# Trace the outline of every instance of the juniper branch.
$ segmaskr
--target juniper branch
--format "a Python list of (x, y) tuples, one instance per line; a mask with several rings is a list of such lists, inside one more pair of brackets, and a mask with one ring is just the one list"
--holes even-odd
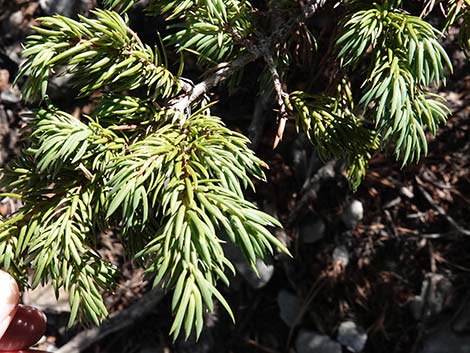
[(194, 86), (191, 90), (172, 102), (170, 107), (180, 112), (184, 112), (196, 101), (203, 95), (209, 93), (209, 91), (226, 80), (236, 72), (250, 63), (264, 57), (267, 53), (271, 53), (276, 46), (284, 41), (286, 37), (294, 28), (298, 26), (299, 22), (303, 22), (311, 17), (326, 4), (326, 0), (310, 0), (301, 8), (300, 13), (287, 23), (283, 24), (269, 36), (261, 39), (255, 44), (249, 47), (247, 52), (242, 54), (231, 62), (222, 63), (209, 70), (209, 76), (199, 83)]
[(278, 120), (278, 127), (275, 139), (273, 144), (273, 148), (276, 148), (279, 143), (282, 139), (288, 117), (287, 107), (285, 102), (288, 96), (284, 91), (279, 73), (274, 62), (273, 57), (269, 53), (265, 53), (264, 58), (266, 62), (273, 81), (274, 89), (276, 96), (279, 109)]

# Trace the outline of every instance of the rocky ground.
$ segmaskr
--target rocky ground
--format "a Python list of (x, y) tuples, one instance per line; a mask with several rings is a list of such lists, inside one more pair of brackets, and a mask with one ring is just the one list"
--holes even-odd
[[(354, 195), (349, 189), (339, 162), (322, 163), (303, 140), (288, 131), (283, 145), (274, 152), (261, 142), (258, 151), (270, 166), (269, 182), (258, 186), (257, 202), (263, 208), (279, 217), (287, 227), (276, 235), (288, 243), (294, 259), (281, 256), (258, 263), (259, 278), (255, 276), (235, 249), (226, 249), (240, 274), (224, 292), (235, 312), (236, 325), (231, 324), (222, 309), (207, 317), (205, 330), (199, 342), (171, 341), (167, 336), (170, 320), (168, 299), (149, 295), (149, 289), (141, 271), (123, 257), (122, 248), (112, 234), (103, 234), (101, 253), (123, 269), (123, 276), (115, 293), (106, 295), (107, 304), (116, 319), (98, 331), (81, 327), (65, 330), (68, 308), (65, 292), (59, 302), (53, 301), (50, 289), (44, 288), (25, 294), (22, 300), (40, 307), (48, 314), (48, 330), (40, 348), (59, 353), (82, 351), (89, 352), (191, 353), (198, 352), (256, 352), (339, 353), (348, 351), (358, 353), (465, 353), (470, 351), (470, 184), (469, 165), (470, 147), (469, 130), (470, 72), (465, 61), (449, 39), (449, 50), (455, 54), (456, 70), (442, 94), (448, 99), (454, 114), (447, 124), (430, 143), (429, 155), (418, 164), (403, 169), (385, 154), (377, 154), (371, 162), (366, 179)], [(94, 1), (26, 0), (0, 0), (0, 164), (4, 164), (18, 152), (18, 132), (22, 125), (20, 113), (29, 109), (22, 104), (19, 89), (11, 83), (21, 60), (21, 42), (35, 17), (56, 12), (72, 15), (78, 11), (87, 13)], [(67, 98), (67, 82), (56, 81), (50, 93), (63, 100), (59, 103), (73, 113), (82, 108)], [(16, 207), (11, 201), (0, 203), (0, 213), (6, 214)]]

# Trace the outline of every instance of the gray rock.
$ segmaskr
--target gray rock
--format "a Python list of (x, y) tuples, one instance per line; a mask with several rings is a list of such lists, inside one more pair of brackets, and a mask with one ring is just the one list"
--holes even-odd
[(247, 281), (254, 289), (258, 289), (263, 287), (269, 282), (272, 277), (274, 273), (274, 267), (272, 263), (267, 263), (261, 259), (257, 259), (255, 266), (258, 273), (257, 275), (249, 265), (248, 262), (235, 264), (237, 269)]
[(329, 336), (323, 335), (313, 331), (302, 330), (298, 335), (296, 341), (296, 347), (297, 353), (341, 353), (342, 349), (340, 344), (332, 340)]
[(447, 318), (446, 322), (439, 327), (429, 332), (423, 339), (422, 350), (418, 353), (466, 353), (470, 352), (470, 334), (456, 334), (451, 328), (449, 322), (451, 318)]
[(343, 267), (343, 268), (347, 266), (349, 262), (349, 252), (346, 247), (342, 245), (335, 248), (332, 255), (334, 264), (335, 263), (340, 263)]
[(348, 229), (354, 229), (357, 224), (357, 223), (363, 219), (364, 210), (361, 202), (357, 200), (352, 200), (352, 201), (344, 210), (341, 216), (342, 221)]
[(417, 320), (422, 320), (441, 313), (444, 307), (446, 298), (452, 286), (448, 278), (447, 278), (442, 275), (433, 273), (428, 273), (423, 281), (420, 295), (414, 297), (410, 304), (410, 309), (414, 318)]
[(316, 242), (320, 240), (324, 237), (325, 231), (325, 227), (326, 229), (324, 222), (320, 218), (313, 214), (309, 213), (302, 221), (299, 226), (299, 236), (301, 241), (306, 244), (311, 244)]
[(419, 295), (417, 295), (410, 301), (409, 306), (412, 315), (415, 320), (420, 320), (423, 315), (423, 309), (424, 303), (423, 298)]
[(456, 314), (454, 315), (451, 326), (453, 331), (457, 333), (462, 333), (470, 334), (470, 291), (467, 290), (467, 294), (460, 304)]
[(0, 93), (0, 102), (3, 102), (13, 104), (19, 103), (21, 100), (21, 93), (17, 90), (7, 90)]
[(49, 343), (45, 346), (46, 352), (50, 352), (50, 353), (58, 351), (58, 347), (53, 344)]
[(280, 316), (283, 321), (290, 327), (294, 325), (297, 318), (300, 312), (301, 306), (301, 300), (294, 294), (289, 291), (282, 289), (279, 293), (277, 297), (277, 301), (280, 311)]
[(63, 290), (59, 290), (59, 299), (56, 299), (53, 287), (49, 284), (37, 287), (33, 290), (27, 291), (23, 294), (23, 304), (33, 306), (43, 311), (49, 313), (55, 313), (70, 312), (69, 299), (68, 293)]
[(10, 15), (9, 20), (10, 27), (11, 26), (16, 27), (20, 26), (23, 23), (24, 19), (23, 11), (19, 10)]
[(40, 0), (39, 3), (40, 6), (44, 12), (50, 15), (59, 14), (66, 16), (72, 16), (74, 13), (74, 9), (76, 6), (76, 1), (72, 0)]
[(338, 342), (344, 346), (350, 351), (356, 353), (360, 353), (364, 348), (368, 337), (366, 332), (363, 327), (358, 326), (352, 321), (345, 321), (340, 324), (338, 331)]
[(295, 167), (295, 171), (296, 171), (295, 175), (299, 184), (302, 185), (304, 182), (308, 177), (307, 173), (308, 165), (307, 152), (305, 148), (302, 148), (305, 146), (295, 146), (292, 151), (292, 161)]
[(224, 250), (225, 254), (235, 267), (238, 273), (240, 273), (245, 280), (255, 289), (263, 288), (269, 281), (272, 277), (274, 273), (274, 267), (269, 259), (265, 261), (258, 259), (256, 261), (255, 266), (257, 273), (253, 270), (248, 262), (243, 255), (240, 249), (231, 243), (229, 242), (224, 244)]

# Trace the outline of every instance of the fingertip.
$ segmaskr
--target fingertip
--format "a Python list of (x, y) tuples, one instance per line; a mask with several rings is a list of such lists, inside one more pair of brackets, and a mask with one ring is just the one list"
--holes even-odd
[(18, 285), (14, 278), (8, 273), (0, 269), (0, 303), (4, 305), (5, 304), (12, 304), (16, 305), (19, 303), (20, 293)]
[(13, 277), (6, 272), (0, 270), (0, 339), (8, 327), (16, 312), (18, 306), (20, 295), (19, 287)]

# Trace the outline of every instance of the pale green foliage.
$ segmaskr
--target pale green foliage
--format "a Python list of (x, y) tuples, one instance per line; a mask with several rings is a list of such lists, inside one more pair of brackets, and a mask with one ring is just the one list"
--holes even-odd
[(447, 11), (448, 11), (445, 25), (445, 29), (450, 29), (448, 28), (457, 23), (459, 31), (458, 38), (460, 47), (462, 48), (466, 56), (470, 58), (470, 0), (449, 0), (447, 6), (448, 7)]
[(124, 13), (130, 9), (134, 4), (138, 2), (138, 0), (103, 0), (102, 2), (105, 7), (112, 10), (116, 11), (120, 13)]
[(166, 19), (173, 19), (177, 18), (182, 20), (168, 28), (177, 31), (166, 38), (168, 42), (180, 51), (189, 51), (197, 54), (198, 58), (205, 62), (216, 63), (233, 58), (245, 50), (241, 43), (253, 32), (253, 24), (250, 18), (251, 10), (249, 2), (237, 0), (215, 0), (187, 0), (185, 1), (153, 1), (148, 10), (169, 15)]
[[(217, 298), (230, 313), (230, 308), (216, 288), (219, 278), (228, 285), (227, 269), (233, 273), (234, 269), (224, 254), (222, 243), (230, 240), (239, 246), (253, 268), (257, 257), (262, 257), (276, 247), (288, 251), (267, 229), (280, 223), (244, 199), (243, 192), (249, 186), (253, 187), (250, 176), (263, 179), (262, 163), (247, 147), (248, 139), (227, 129), (218, 118), (210, 116), (206, 105), (181, 121), (174, 121), (176, 111), (160, 107), (156, 99), (175, 95), (179, 89), (178, 81), (159, 60), (159, 53), (142, 44), (128, 27), (124, 19), (115, 12), (95, 11), (96, 19), (75, 21), (59, 16), (39, 19), (42, 27), (34, 28), (37, 33), (29, 37), (25, 50), (26, 61), (19, 76), (28, 75), (24, 88), (26, 98), (33, 99), (38, 96), (47, 101), (45, 96), (50, 73), (59, 69), (75, 75), (73, 81), (84, 97), (100, 89), (105, 93), (96, 98), (96, 105), (90, 117), (84, 116), (81, 121), (57, 109), (50, 103), (29, 117), (32, 132), (29, 147), (23, 150), (22, 157), (3, 170), (1, 185), (9, 191), (8, 195), (20, 198), (24, 204), (17, 213), (1, 224), (1, 256), (3, 268), (22, 274), (27, 266), (33, 270), (33, 287), (44, 281), (52, 280), (55, 288), (64, 287), (71, 292), (71, 325), (77, 315), (97, 323), (107, 314), (99, 291), (112, 286), (115, 268), (101, 258), (95, 250), (100, 232), (119, 226), (127, 250), (154, 278), (154, 284), (169, 290), (174, 289), (172, 308), (176, 316), (171, 331), (177, 336), (183, 328), (187, 337), (193, 329), (200, 335), (205, 309), (214, 310), (213, 297)], [(144, 99), (122, 93), (137, 88), (145, 88), (149, 95)], [(221, 231), (228, 235), (227, 239), (220, 238)]]
[[(151, 13), (165, 15), (167, 20), (180, 19), (177, 23), (168, 27), (177, 33), (170, 34), (166, 39), (169, 43), (180, 51), (188, 51), (196, 53), (201, 62), (216, 63), (235, 57), (244, 51), (243, 40), (253, 33), (253, 21), (250, 17), (252, 11), (250, 2), (243, 0), (151, 0), (146, 10)], [(124, 11), (135, 1), (106, 0), (105, 3), (112, 8), (118, 8)]]
[(99, 173), (104, 163), (113, 157), (113, 153), (107, 148), (109, 144), (116, 144), (116, 136), (111, 132), (94, 123), (87, 125), (49, 105), (48, 109), (40, 109), (32, 118), (32, 127), (34, 131), (30, 138), (32, 143), (23, 153), (22, 157), (3, 170), (1, 185), (16, 194), (23, 202), (23, 206), (13, 218), (1, 223), (2, 234), (12, 250), (3, 252), (5, 259), (12, 258), (11, 263), (3, 262), (4, 269), (9, 269), (11, 264), (17, 273), (21, 273), (26, 265), (34, 269), (32, 287), (37, 286), (41, 282), (51, 279), (56, 290), (63, 287), (70, 291), (70, 301), (72, 312), (70, 326), (78, 313), (85, 319), (90, 319), (97, 324), (107, 312), (102, 301), (100, 290), (108, 288), (113, 281), (116, 270), (113, 265), (104, 261), (95, 250), (98, 232), (104, 229), (102, 210), (106, 201), (101, 180), (97, 178), (87, 179), (78, 167), (83, 162), (87, 164), (94, 160), (99, 162), (93, 170)]
[(324, 95), (318, 96), (306, 94), (305, 92), (292, 92), (289, 96), (289, 108), (296, 113), (296, 122), (297, 128), (301, 127), (311, 142), (315, 145), (320, 156), (325, 160), (333, 158), (346, 160), (348, 167), (348, 176), (354, 190), (358, 187), (366, 172), (367, 162), (371, 158), (371, 153), (379, 147), (378, 135), (374, 130), (368, 129), (363, 126), (360, 119), (353, 114), (354, 108), (350, 90), (345, 82), (341, 82), (338, 86), (337, 95)]
[(95, 10), (96, 19), (90, 19), (80, 16), (80, 22), (61, 16), (57, 16), (37, 19), (42, 27), (32, 27), (38, 33), (28, 37), (28, 44), (23, 53), (23, 57), (29, 59), (22, 67), (19, 77), (29, 74), (25, 84), (24, 95), (26, 100), (35, 99), (38, 93), (44, 96), (47, 90), (48, 76), (57, 68), (63, 68), (67, 69), (61, 74), (76, 74), (74, 84), (80, 88), (81, 95), (85, 96), (105, 86), (113, 91), (131, 90), (144, 86), (148, 88), (148, 94), (154, 97), (161, 96), (166, 97), (178, 93), (178, 82), (161, 61), (161, 56), (157, 49), (153, 50), (147, 45), (143, 45), (133, 32), (129, 29), (124, 19), (116, 13), (107, 11)]
[(169, 42), (181, 51), (185, 50), (195, 52), (199, 58), (212, 63), (217, 63), (235, 57), (244, 51), (243, 42), (253, 31), (252, 22), (249, 18), (250, 14), (250, 9), (246, 2), (230, 1), (221, 16), (216, 16), (212, 13), (214, 4), (206, 7), (198, 6), (184, 17), (184, 21), (171, 27), (179, 29), (176, 33), (166, 37)]
[[(204, 312), (214, 309), (214, 299), (218, 300), (232, 316), (229, 306), (216, 286), (220, 280), (228, 285), (233, 266), (224, 254), (224, 242), (234, 242), (254, 269), (256, 258), (278, 250), (289, 252), (269, 231), (280, 223), (244, 198), (245, 189), (253, 187), (252, 178), (264, 180), (263, 163), (247, 146), (249, 141), (242, 135), (226, 128), (220, 119), (211, 115), (206, 90), (190, 101), (191, 87), (181, 76), (170, 71), (162, 45), (151, 49), (129, 28), (125, 14), (136, 0), (103, 0), (104, 5), (113, 10), (95, 10), (91, 19), (80, 16), (75, 20), (60, 16), (40, 18), (34, 34), (28, 37), (23, 54), (25, 60), (19, 75), (26, 101), (39, 101), (40, 108), (28, 116), (27, 142), (20, 157), (3, 169), (0, 183), (4, 197), (19, 198), (22, 206), (16, 213), (0, 221), (0, 266), (24, 279), (28, 270), (33, 274), (32, 287), (51, 280), (57, 292), (62, 287), (70, 291), (71, 313), (69, 327), (77, 317), (97, 323), (107, 315), (100, 292), (113, 288), (117, 269), (101, 257), (97, 250), (101, 233), (111, 230), (119, 234), (125, 249), (153, 280), (153, 284), (173, 293), (172, 308), (175, 317), (171, 330), (175, 338), (184, 330), (187, 338), (193, 331), (198, 337), (203, 327)], [(315, 33), (302, 13), (301, 2), (290, 0), (266, 2), (267, 11), (263, 13), (247, 0), (150, 0), (147, 11), (169, 20), (166, 44), (177, 52), (195, 54), (210, 74), (220, 74), (206, 88), (219, 81), (241, 77), (245, 64), (258, 58), (266, 64), (258, 78), (262, 94), (274, 94), (285, 122), (288, 115), (292, 116), (323, 158), (341, 158), (347, 163), (350, 182), (354, 190), (364, 177), (369, 159), (381, 144), (394, 144), (396, 157), (404, 164), (416, 160), (427, 151), (426, 128), (433, 134), (449, 113), (441, 98), (429, 92), (428, 85), (438, 86), (444, 79), (444, 67), (452, 68), (447, 55), (438, 42), (440, 34), (428, 23), (399, 9), (400, 1), (380, 5), (355, 1), (345, 2), (346, 9), (354, 9), (339, 25), (333, 56), (338, 59), (335, 72), (323, 91), (287, 91), (292, 65), (309, 66), (317, 56)], [(91, 99), (93, 109), (89, 116), (74, 117), (56, 108), (47, 96), (50, 75), (68, 75), (82, 97)], [(362, 87), (356, 93), (347, 78), (353, 72), (362, 79)], [(233, 64), (228, 71), (218, 71), (231, 65), (213, 65), (227, 61)], [(455, 7), (454, 21), (462, 13)], [(264, 15), (271, 23), (263, 28)]]
[[(216, 280), (221, 279), (228, 285), (228, 279), (224, 272), (226, 267), (233, 271), (231, 264), (225, 257), (218, 234), (223, 229), (231, 241), (239, 245), (253, 268), (257, 257), (263, 256), (266, 250), (273, 252), (271, 244), (284, 248), (264, 227), (280, 225), (275, 219), (259, 211), (250, 203), (243, 199), (243, 191), (251, 182), (248, 175), (262, 177), (260, 162), (246, 147), (247, 139), (223, 127), (218, 119), (198, 112), (188, 118), (182, 126), (166, 124), (144, 138), (130, 146), (128, 153), (115, 161), (112, 167), (112, 175), (108, 182), (111, 202), (107, 210), (107, 217), (111, 216), (120, 208), (121, 213), (123, 237), (130, 242), (140, 233), (149, 233), (150, 240), (136, 256), (148, 263), (147, 272), (156, 275), (154, 283), (170, 288), (176, 286), (173, 298), (173, 309), (177, 313), (172, 330), (177, 336), (182, 326), (189, 333), (194, 323), (199, 334), (203, 318), (203, 304), (212, 311), (213, 306), (212, 295), (222, 300), (215, 286)], [(222, 301), (225, 307), (229, 310), (227, 304)]]
[(428, 93), (425, 87), (433, 84), (438, 85), (444, 77), (444, 64), (451, 70), (452, 66), (446, 53), (437, 40), (438, 31), (421, 19), (410, 15), (400, 10), (396, 10), (386, 5), (376, 5), (370, 9), (355, 12), (343, 22), (341, 34), (336, 42), (337, 51), (343, 67), (353, 70), (365, 55), (367, 50), (371, 61), (363, 85), (363, 94), (359, 103), (363, 108), (367, 116), (371, 115), (384, 142), (395, 141), (395, 156), (404, 163), (418, 160), (421, 153), (427, 154), (427, 143), (424, 130), (426, 126), (435, 135), (437, 125), (445, 121), (449, 111), (438, 96)]

